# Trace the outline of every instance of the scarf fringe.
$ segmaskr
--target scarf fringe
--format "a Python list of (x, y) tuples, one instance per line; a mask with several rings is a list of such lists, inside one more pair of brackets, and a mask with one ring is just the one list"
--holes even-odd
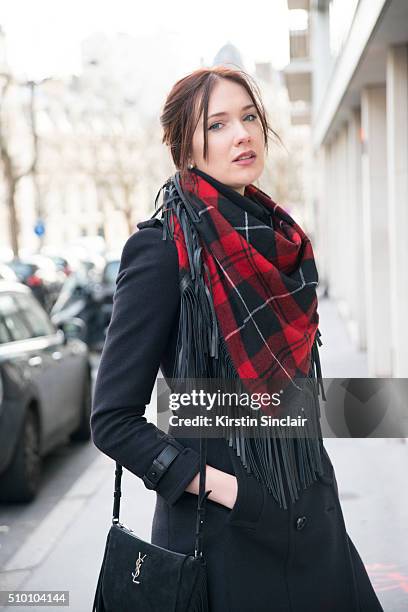
[[(317, 330), (311, 353), (311, 366), (307, 383), (305, 413), (311, 415), (302, 431), (296, 426), (296, 437), (286, 437), (283, 427), (274, 427), (275, 435), (265, 435), (261, 427), (253, 428), (249, 435), (248, 427), (230, 426), (224, 429), (224, 436), (239, 458), (246, 471), (253, 474), (267, 489), (281, 507), (288, 509), (287, 493), (293, 504), (299, 497), (299, 492), (312, 484), (323, 471), (322, 459), (323, 445), (320, 423), (319, 388), (325, 401), (318, 350), (321, 333)], [(176, 215), (183, 231), (189, 262), (189, 271), (180, 278), (181, 301), (175, 365), (172, 376), (175, 381), (180, 380), (194, 388), (194, 380), (205, 378), (234, 379), (234, 390), (244, 392), (244, 388), (236, 372), (223, 338), (219, 332), (212, 298), (204, 279), (204, 273), (209, 274), (202, 262), (200, 240), (187, 211), (177, 197), (175, 187), (169, 182), (163, 210), (163, 240), (169, 238), (174, 239), (174, 222), (172, 213)], [(238, 414), (230, 416), (242, 416), (242, 412)]]
[[(178, 355), (173, 372), (173, 378), (185, 379), (190, 378), (210, 378), (214, 375), (210, 366), (213, 358), (218, 359), (219, 335), (216, 316), (210, 292), (202, 277), (203, 262), (201, 256), (202, 248), (199, 243), (199, 238), (196, 232), (189, 224), (186, 211), (178, 204), (176, 208), (176, 213), (184, 233), (190, 268), (190, 272), (183, 274), (180, 279), (180, 288), (181, 300), (179, 326), (177, 340), (176, 354)], [(167, 210), (164, 214), (163, 237), (168, 235), (174, 238), (174, 224)], [(209, 279), (208, 269), (206, 271)]]
[[(312, 363), (314, 367), (314, 374), (312, 374), (316, 377), (318, 384), (318, 393), (319, 395), (321, 390), (323, 401), (328, 401), (325, 394), (324, 387), (322, 377), (321, 367), (319, 355), (318, 346), (320, 346), (324, 343), (320, 340), (321, 332), (317, 328), (315, 338), (312, 349)], [(320, 411), (319, 416), (320, 418)]]
[[(259, 482), (263, 483), (281, 507), (288, 509), (287, 497), (288, 493), (292, 504), (298, 499), (300, 491), (310, 486), (324, 470), (322, 462), (323, 443), (320, 425), (320, 415), (317, 380), (312, 376), (305, 380), (306, 387), (302, 397), (305, 401), (304, 414), (308, 419), (304, 427), (298, 426), (291, 428), (291, 438), (285, 434), (285, 428), (280, 426), (274, 426), (273, 435), (268, 435), (268, 430), (260, 427), (255, 427), (249, 432), (246, 426), (244, 434), (241, 428), (236, 428), (229, 437), (229, 445), (233, 448), (247, 472), (253, 474)], [(289, 417), (296, 418), (299, 414), (295, 404), (290, 411)], [(235, 416), (243, 416), (238, 411)]]

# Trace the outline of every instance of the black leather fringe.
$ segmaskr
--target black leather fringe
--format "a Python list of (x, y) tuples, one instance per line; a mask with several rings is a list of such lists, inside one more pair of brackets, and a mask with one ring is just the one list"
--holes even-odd
[[(178, 196), (176, 188), (170, 179), (166, 184), (163, 203), (163, 239), (174, 239), (174, 228), (171, 212), (176, 215), (183, 230), (189, 261), (189, 270), (180, 277), (181, 304), (175, 363), (172, 378), (180, 381), (214, 378), (235, 380), (235, 390), (243, 390), (219, 329), (211, 295), (204, 280), (204, 274), (209, 279), (208, 271), (203, 264), (201, 255), (202, 249), (197, 231), (194, 226), (195, 220)], [(267, 489), (281, 507), (288, 509), (287, 496), (294, 503), (299, 497), (299, 492), (312, 484), (323, 471), (322, 459), (323, 445), (320, 423), (319, 393), (326, 400), (322, 382), (318, 347), (321, 343), (318, 329), (311, 352), (311, 365), (309, 375), (305, 380), (305, 393), (301, 396), (306, 398), (305, 411), (309, 416), (306, 427), (297, 436), (289, 437), (278, 427), (274, 427), (275, 435), (268, 435), (260, 432), (260, 427), (254, 428), (249, 436), (247, 427), (229, 427), (225, 434), (227, 442), (235, 451), (246, 471), (253, 474)]]
[[(244, 434), (238, 426), (228, 440), (229, 444), (235, 451), (244, 467), (266, 486), (267, 490), (284, 509), (288, 509), (287, 496), (293, 504), (299, 497), (299, 492), (312, 484), (317, 478), (317, 474), (323, 474), (322, 453), (322, 435), (319, 422), (320, 412), (318, 401), (316, 381), (312, 378), (305, 379), (301, 396), (305, 402), (304, 409), (304, 414), (308, 419), (304, 427), (291, 427), (291, 437), (286, 436), (284, 427), (274, 426), (272, 436), (267, 428), (254, 427), (249, 433), (246, 426)], [(296, 401), (291, 409), (289, 416), (296, 417), (299, 413)]]

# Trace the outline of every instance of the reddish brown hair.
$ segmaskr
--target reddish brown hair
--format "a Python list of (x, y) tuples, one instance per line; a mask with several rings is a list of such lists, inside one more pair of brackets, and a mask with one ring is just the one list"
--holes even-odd
[[(223, 66), (215, 66), (195, 70), (175, 83), (167, 97), (160, 118), (163, 131), (162, 143), (168, 146), (176, 168), (185, 176), (187, 172), (188, 161), (191, 154), (193, 136), (200, 117), (204, 112), (203, 119), (204, 142), (203, 157), (207, 160), (208, 150), (208, 106), (211, 92), (216, 82), (221, 78), (228, 79), (237, 83), (245, 88), (257, 110), (263, 130), (266, 150), (268, 150), (268, 137), (270, 133), (280, 141), (278, 134), (270, 127), (262, 101), (258, 86), (252, 77), (242, 70), (230, 68)], [(199, 102), (197, 117), (195, 117), (195, 111)]]

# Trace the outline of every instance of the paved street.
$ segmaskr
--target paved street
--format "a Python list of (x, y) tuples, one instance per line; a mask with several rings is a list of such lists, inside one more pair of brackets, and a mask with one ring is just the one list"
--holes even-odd
[[(45, 463), (43, 486), (37, 500), (27, 507), (0, 505), (0, 589), (70, 590), (70, 609), (76, 612), (90, 612), (96, 582), (111, 517), (114, 463), (90, 444), (68, 445), (55, 452)], [(346, 440), (327, 439), (326, 446), (335, 468), (346, 524), (350, 535), (361, 555), (385, 610), (389, 612), (403, 612), (408, 610), (408, 495), (406, 485), (406, 469), (408, 454), (408, 444), (399, 440), (363, 439)], [(324, 376), (330, 377), (347, 375), (351, 366), (355, 375), (364, 376), (365, 356), (352, 351), (344, 333), (343, 325), (330, 301), (320, 300), (320, 310), (322, 340), (321, 357)], [(124, 472), (121, 519), (142, 537), (149, 538), (155, 494), (147, 490), (140, 480)], [(153, 409), (150, 405), (147, 418), (153, 419)], [(8, 612), (15, 608), (2, 608)]]

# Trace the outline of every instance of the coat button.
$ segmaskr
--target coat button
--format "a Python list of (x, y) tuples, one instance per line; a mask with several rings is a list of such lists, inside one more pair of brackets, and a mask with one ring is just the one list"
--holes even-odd
[(299, 530), (303, 529), (305, 525), (307, 520), (305, 516), (300, 516), (302, 517), (298, 517), (296, 521), (296, 529)]

